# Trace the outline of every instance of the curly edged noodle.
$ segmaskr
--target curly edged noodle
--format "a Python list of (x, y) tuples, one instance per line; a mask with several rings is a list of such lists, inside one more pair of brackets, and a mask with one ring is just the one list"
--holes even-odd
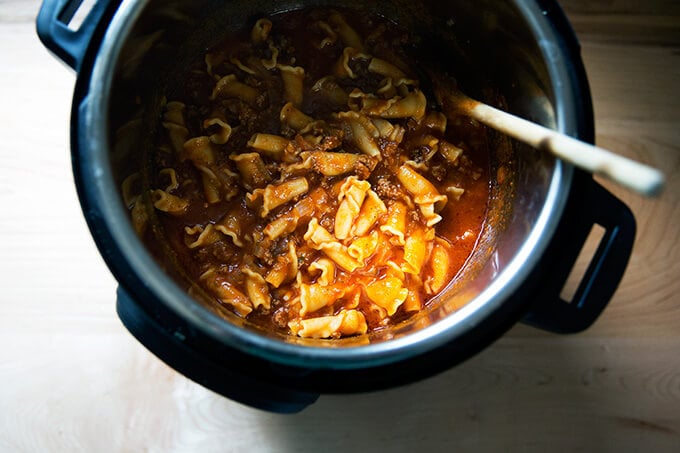
[[(411, 313), (424, 307), (423, 295), (435, 296), (449, 281), (449, 243), (435, 234), (434, 226), (443, 219), (438, 213), (448, 201), (424, 175), (430, 155), (423, 161), (401, 161), (395, 174), (401, 194), (398, 199), (382, 197), (368, 180), (377, 163), (384, 159), (385, 143), (399, 147), (404, 139), (403, 121), (412, 120), (442, 134), (446, 128), (446, 118), (438, 112), (427, 112), (427, 100), (415, 81), (394, 64), (368, 54), (359, 34), (336, 12), (313, 25), (327, 37), (316, 46), (320, 49), (341, 41), (345, 47), (329, 75), (316, 81), (310, 91), (323, 95), (330, 104), (338, 106), (336, 113), (321, 121), (303, 112), (305, 68), (281, 64), (278, 60), (280, 53), (270, 38), (272, 23), (267, 19), (259, 19), (251, 31), (252, 44), (268, 44), (271, 57), (260, 62), (269, 73), (281, 77), (284, 104), (279, 115), (282, 130), (293, 131), (294, 137), (256, 131), (247, 143), (247, 150), (230, 153), (227, 165), (216, 158), (221, 145), (228, 144), (234, 129), (222, 116), (206, 118), (202, 124), (205, 135), (190, 138), (182, 102), (167, 102), (163, 122), (171, 152), (197, 169), (204, 198), (209, 205), (236, 198), (241, 185), (247, 192), (243, 201), (254, 218), (265, 220), (264, 239), (273, 241), (290, 238), (299, 227), (305, 231), (301, 239), (288, 241), (285, 253), (278, 254), (270, 265), (243, 260), (238, 285), (212, 267), (198, 278), (213, 295), (244, 318), (255, 310), (272, 310), (273, 294), (284, 294), (282, 299), (291, 309), (287, 325), (291, 333), (302, 337), (331, 338), (367, 333), (367, 314), (380, 316), (382, 326), (400, 310)], [(228, 238), (236, 249), (244, 250), (258, 240), (242, 223), (242, 212), (229, 212), (218, 222), (185, 227), (185, 245), (195, 251)], [(217, 75), (219, 60), (209, 53), (205, 59), (208, 74), (216, 80), (209, 99), (235, 98), (249, 105), (256, 105), (260, 92), (233, 74)], [(160, 171), (169, 185), (149, 192), (154, 208), (175, 216), (184, 216), (191, 201), (179, 197), (177, 173), (171, 167)], [(370, 73), (383, 78), (377, 90), (368, 94), (357, 88), (347, 92), (336, 81), (356, 78), (355, 63), (362, 61)], [(125, 198), (139, 232), (147, 221), (143, 209), (136, 209), (139, 194), (132, 194), (135, 178), (124, 183)], [(429, 135), (427, 146), (453, 165), (463, 150)], [(307, 175), (314, 173), (337, 180), (332, 191), (310, 185)], [(246, 74), (257, 77), (261, 67), (232, 57), (230, 61)], [(302, 267), (301, 248), (317, 252), (312, 262)], [(457, 198), (464, 189), (450, 187), (445, 190)], [(334, 213), (327, 212), (329, 206), (338, 206)]]

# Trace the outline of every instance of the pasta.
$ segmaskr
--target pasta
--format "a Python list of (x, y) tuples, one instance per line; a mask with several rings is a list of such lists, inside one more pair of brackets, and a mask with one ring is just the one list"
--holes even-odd
[(275, 288), (279, 288), (284, 283), (293, 279), (297, 276), (298, 268), (298, 260), (296, 250), (294, 243), (290, 242), (289, 245), (288, 253), (285, 255), (277, 257), (276, 262), (269, 273), (267, 274), (266, 281)]
[(353, 112), (340, 112), (337, 117), (342, 121), (343, 126), (347, 132), (353, 145), (362, 152), (372, 157), (377, 157), (381, 156), (381, 152), (377, 142), (377, 140), (380, 135), (378, 130), (374, 123), (369, 120), (366, 116)]
[(368, 190), (367, 195), (362, 204), (361, 209), (353, 225), (352, 234), (359, 237), (364, 237), (373, 227), (376, 223), (387, 211), (384, 203), (374, 191)]
[(386, 277), (372, 282), (366, 286), (366, 292), (368, 297), (371, 301), (385, 310), (388, 316), (394, 315), (399, 307), (406, 299), (408, 295), (408, 289), (403, 287), (403, 281), (395, 277)]
[(370, 189), (370, 183), (366, 181), (361, 181), (354, 177), (348, 177), (343, 183), (340, 189), (340, 193), (338, 199), (340, 203), (335, 216), (335, 234), (336, 238), (343, 240), (348, 238), (352, 227), (359, 214), (368, 190)]
[(280, 112), (280, 118), (282, 123), (299, 132), (313, 122), (313, 118), (305, 114), (294, 106), (293, 102), (287, 102), (282, 108)]
[(259, 93), (256, 89), (241, 82), (232, 74), (223, 77), (218, 81), (213, 90), (211, 97), (213, 100), (222, 97), (234, 97), (250, 104), (254, 104), (259, 94)]
[(337, 241), (335, 237), (322, 226), (313, 218), (309, 223), (308, 229), (304, 237), (311, 248), (321, 251), (337, 265), (344, 269), (345, 271), (352, 272), (361, 266), (361, 263), (350, 256), (347, 249), (344, 245)]
[(300, 67), (294, 67), (280, 64), (276, 66), (280, 71), (284, 86), (284, 99), (297, 107), (301, 106), (303, 99), (303, 93), (304, 69)]
[[(186, 80), (166, 96), (149, 174), (134, 173), (122, 182), (123, 197), (137, 231), (149, 241), (166, 239), (191, 281), (192, 292), (200, 287), (214, 302), (262, 327), (301, 337), (330, 339), (367, 334), (400, 322), (424, 308), (446, 289), (471, 252), (482, 226), (488, 189), (484, 150), (473, 152), (469, 143), (486, 144), (484, 128), (464, 120), (450, 121), (429, 102), (400, 43), (408, 42), (399, 28), (378, 18), (363, 18), (344, 11), (317, 9), (261, 18), (238, 36), (232, 36), (197, 59)], [(146, 205), (155, 212), (159, 227), (150, 228)]]
[(258, 153), (244, 153), (242, 154), (232, 154), (228, 157), (236, 164), (236, 167), (246, 188), (251, 189), (251, 190), (262, 186), (268, 183), (272, 178), (261, 157)]
[(203, 126), (206, 130), (213, 126), (217, 126), (216, 131), (208, 137), (212, 143), (220, 145), (226, 144), (231, 135), (232, 131), (231, 126), (223, 121), (219, 118), (212, 118), (204, 121)]
[(406, 74), (390, 62), (375, 57), (370, 60), (368, 67), (368, 71), (379, 74), (385, 77), (391, 78), (393, 80), (400, 80), (406, 78)]
[(405, 244), (405, 238), (407, 223), (407, 217), (408, 207), (403, 203), (399, 201), (393, 201), (390, 205), (387, 211), (384, 223), (380, 226), (380, 230), (385, 233), (387, 233), (393, 237), (392, 243), (402, 246)]
[(358, 77), (353, 68), (353, 63), (358, 60), (367, 60), (370, 56), (363, 53), (358, 49), (350, 46), (351, 47), (345, 47), (341, 55), (335, 65), (334, 74), (339, 77), (347, 77), (354, 79)]
[(334, 31), (340, 36), (345, 46), (357, 49), (359, 51), (363, 52), (364, 48), (362, 39), (361, 38), (354, 28), (349, 25), (341, 14), (337, 12), (332, 12), (328, 18), (328, 22), (334, 27)]
[(347, 104), (349, 97), (345, 90), (337, 82), (333, 76), (325, 76), (318, 80), (311, 88), (311, 92), (317, 94), (322, 99), (335, 107), (342, 108)]
[(262, 204), (260, 210), (260, 216), (265, 217), (274, 209), (286, 203), (307, 192), (309, 187), (306, 178), (297, 178), (275, 185), (269, 185), (263, 189), (257, 189), (246, 195), (246, 199), (252, 203), (262, 198)]
[(343, 310), (335, 316), (326, 316), (300, 320), (291, 322), (290, 327), (293, 332), (301, 337), (318, 338), (328, 338), (334, 336), (347, 336), (367, 333), (367, 324), (364, 315), (356, 310)]
[(245, 286), (250, 302), (255, 309), (261, 306), (265, 309), (270, 309), (270, 296), (267, 283), (263, 277), (258, 273), (246, 267), (242, 272), (246, 275), (245, 282)]
[(179, 215), (185, 212), (188, 206), (188, 202), (185, 200), (160, 189), (156, 189), (151, 192), (154, 207), (159, 210), (167, 213)]
[(290, 142), (287, 138), (272, 134), (257, 133), (253, 135), (247, 145), (259, 152), (261, 152), (274, 159), (279, 161), (282, 160), (283, 155)]
[(316, 271), (320, 271), (320, 275), (317, 279), (317, 283), (324, 286), (328, 286), (334, 281), (336, 272), (335, 265), (333, 261), (327, 258), (320, 258), (308, 265), (308, 271), (313, 274)]
[(258, 20), (257, 20), (251, 31), (251, 37), (252, 41), (256, 44), (264, 42), (268, 39), (270, 33), (273, 25), (269, 19), (263, 18)]

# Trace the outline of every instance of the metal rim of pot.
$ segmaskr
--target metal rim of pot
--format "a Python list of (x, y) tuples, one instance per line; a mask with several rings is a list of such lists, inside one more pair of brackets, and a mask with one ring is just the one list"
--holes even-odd
[[(83, 42), (75, 43), (76, 50), (66, 49), (65, 54), (74, 58), (71, 65), (78, 69), (91, 66), (91, 71), (80, 72), (74, 100), (73, 119), (74, 140), (81, 149), (74, 159), (80, 195), (88, 222), (103, 255), (121, 285), (133, 287), (137, 297), (154, 297), (192, 326), (216, 340), (227, 344), (241, 351), (275, 363), (312, 368), (351, 369), (383, 365), (410, 358), (450, 342), (469, 331), (502, 306), (519, 287), (528, 269), (533, 269), (548, 246), (557, 227), (569, 193), (574, 172), (571, 166), (560, 161), (556, 163), (543, 209), (528, 238), (498, 278), (470, 303), (441, 321), (404, 337), (375, 344), (349, 348), (303, 347), (258, 335), (226, 322), (197, 303), (164, 274), (143, 247), (130, 225), (127, 212), (120, 201), (112, 174), (108, 157), (108, 112), (107, 105), (117, 58), (126, 37), (146, 6), (145, 1), (124, 1), (118, 6), (115, 2), (101, 7), (84, 25), (92, 29), (82, 33), (88, 40), (97, 33), (101, 34), (101, 44), (95, 42), (77, 58)], [(576, 136), (579, 132), (577, 107), (584, 101), (574, 98), (584, 89), (569, 71), (569, 65), (563, 63), (568, 57), (558, 44), (568, 38), (560, 36), (552, 23), (544, 17), (546, 2), (518, 1), (514, 2), (527, 21), (539, 45), (543, 58), (551, 63), (548, 68), (555, 96), (559, 101), (554, 107), (558, 130)], [(64, 0), (56, 7), (60, 14), (69, 2)], [(109, 24), (100, 23), (101, 17), (113, 16)]]

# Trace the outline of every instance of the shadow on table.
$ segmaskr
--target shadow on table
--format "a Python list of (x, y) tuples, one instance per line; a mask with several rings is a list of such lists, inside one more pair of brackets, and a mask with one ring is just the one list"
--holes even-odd
[(520, 337), (509, 335), (468, 361), (437, 376), (408, 386), (374, 393), (345, 395), (322, 395), (318, 402), (299, 414), (286, 416), (263, 414), (252, 421), (260, 424), (264, 441), (269, 447), (283, 451), (419, 451), (444, 451), (473, 449), (478, 451), (499, 450), (576, 450), (601, 451), (625, 444), (626, 438), (609, 439), (617, 420), (607, 417), (607, 410), (614, 405), (615, 392), (608, 392), (600, 375), (607, 370), (596, 364), (608, 351), (583, 351), (586, 347), (591, 350), (593, 342), (579, 341), (578, 337), (569, 337), (529, 332), (527, 327), (520, 326)]

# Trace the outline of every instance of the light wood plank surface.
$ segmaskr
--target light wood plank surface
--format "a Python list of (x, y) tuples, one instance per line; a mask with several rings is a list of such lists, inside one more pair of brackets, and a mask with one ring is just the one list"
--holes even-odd
[(660, 199), (645, 199), (603, 182), (632, 208), (638, 221), (638, 236), (631, 262), (619, 290), (598, 322), (585, 333), (571, 336), (552, 335), (520, 325), (473, 359), (440, 375), (403, 388), (350, 396), (324, 396), (301, 415), (281, 416), (250, 409), (220, 397), (179, 375), (145, 350), (120, 324), (114, 310), (116, 284), (95, 248), (80, 211), (71, 172), (68, 139), (70, 101), (75, 78), (72, 72), (49, 55), (36, 38), (34, 20), (39, 4), (37, 0), (0, 0), (0, 207), (0, 445), (0, 451), (56, 452), (93, 451), (211, 452), (216, 451), (549, 451), (680, 451), (680, 87), (680, 6), (677, 1), (569, 0), (563, 2), (581, 41), (594, 99), (598, 144), (665, 170), (669, 183)]

